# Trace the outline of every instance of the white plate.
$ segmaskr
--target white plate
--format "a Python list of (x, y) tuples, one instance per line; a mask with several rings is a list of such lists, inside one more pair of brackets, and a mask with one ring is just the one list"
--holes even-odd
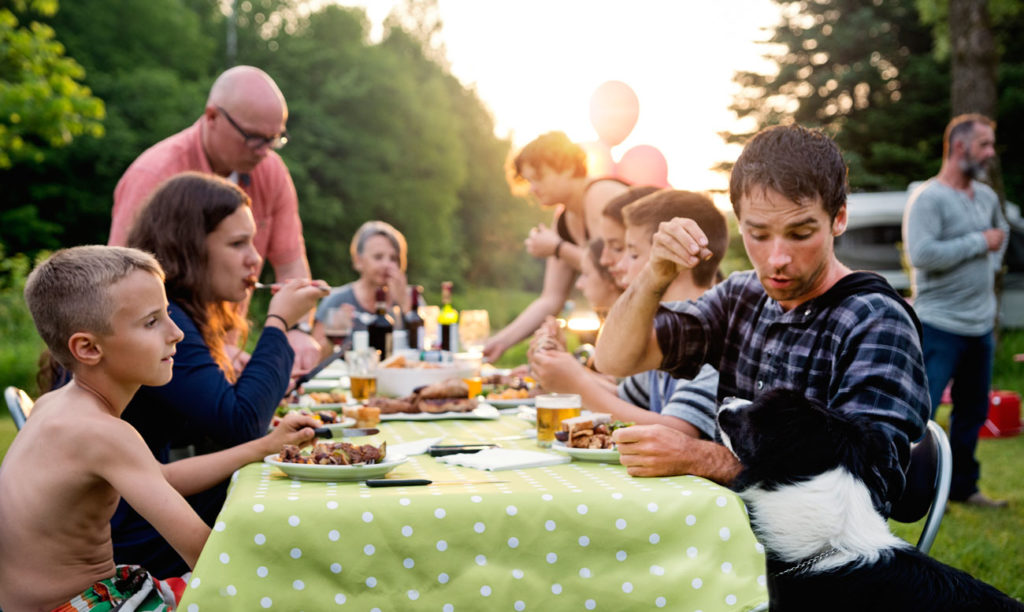
[(315, 378), (302, 384), (302, 388), (305, 392), (318, 391), (331, 391), (331, 390), (343, 388), (342, 381), (339, 377), (334, 377), (330, 378)]
[(278, 468), (293, 479), (331, 482), (350, 481), (359, 481), (383, 476), (407, 461), (407, 457), (401, 455), (387, 456), (383, 462), (376, 464), (347, 465), (326, 465), (287, 463), (277, 460), (278, 454), (265, 456), (264, 462)]
[[(329, 430), (334, 434), (337, 434), (341, 429), (352, 427), (356, 424), (356, 420), (351, 417), (346, 417), (339, 415), (341, 419), (338, 423), (325, 424), (321, 425)], [(269, 431), (273, 430), (273, 425), (267, 429)], [(284, 418), (282, 416), (275, 418)], [(291, 410), (292, 411), (296, 411), (299, 409)]]
[(620, 455), (618, 449), (589, 449), (569, 447), (562, 442), (555, 440), (552, 445), (552, 449), (561, 452), (566, 453), (575, 459), (583, 461), (618, 463)]
[(424, 413), (404, 413), (382, 414), (380, 416), (381, 421), (419, 421), (452, 420), (460, 419), (467, 420), (494, 420), (500, 418), (500, 413), (495, 407), (488, 404), (480, 403), (474, 411), (464, 412)]
[(314, 412), (324, 410), (328, 410), (341, 413), (343, 407), (347, 406), (349, 403), (325, 403), (319, 404), (313, 403), (315, 404), (304, 405), (294, 404), (289, 407), (290, 410), (298, 410), (305, 409)]
[(527, 398), (503, 399), (484, 399), (487, 403), (499, 408), (506, 408), (522, 406), (535, 406), (535, 398), (531, 397)]

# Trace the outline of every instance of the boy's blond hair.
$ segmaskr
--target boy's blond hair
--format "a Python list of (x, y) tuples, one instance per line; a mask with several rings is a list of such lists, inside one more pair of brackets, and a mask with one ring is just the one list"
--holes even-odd
[(151, 255), (137, 249), (122, 247), (90, 245), (58, 250), (33, 270), (26, 282), (24, 296), (36, 327), (54, 358), (65, 368), (72, 369), (74, 362), (67, 343), (73, 333), (84, 332), (107, 334), (112, 332), (111, 321), (116, 305), (111, 302), (109, 288), (136, 270), (149, 272), (164, 281), (164, 273), (156, 259)]

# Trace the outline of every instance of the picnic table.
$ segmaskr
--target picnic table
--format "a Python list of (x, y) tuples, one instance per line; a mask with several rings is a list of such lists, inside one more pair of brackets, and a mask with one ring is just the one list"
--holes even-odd
[[(386, 477), (475, 482), (371, 489), (361, 482), (320, 482), (293, 480), (268, 464), (251, 464), (235, 473), (227, 500), (191, 577), (181, 610), (419, 610), (658, 609), (718, 611), (763, 608), (766, 600), (764, 551), (751, 532), (742, 501), (730, 490), (699, 477), (631, 478), (619, 463), (575, 462), (554, 466), (491, 472), (450, 465), (426, 455), (416, 455)], [(391, 445), (439, 436), (446, 443), (476, 443), (501, 439), (501, 447), (540, 450), (532, 439), (511, 439), (530, 429), (530, 424), (511, 415), (492, 420), (399, 421), (382, 423), (380, 436)]]

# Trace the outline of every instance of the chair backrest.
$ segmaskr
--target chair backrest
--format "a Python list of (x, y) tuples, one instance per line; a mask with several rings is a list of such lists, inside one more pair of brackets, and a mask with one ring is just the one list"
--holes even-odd
[(31, 411), (34, 404), (33, 400), (22, 390), (13, 386), (8, 386), (3, 393), (10, 413), (18, 430), (23, 427)]
[(912, 444), (910, 462), (906, 475), (906, 487), (902, 496), (895, 506), (891, 515), (891, 519), (909, 524), (928, 516), (916, 546), (921, 552), (928, 554), (937, 534), (947, 503), (952, 471), (952, 458), (948, 439), (943, 429), (935, 421), (928, 421), (925, 436), (919, 442)]

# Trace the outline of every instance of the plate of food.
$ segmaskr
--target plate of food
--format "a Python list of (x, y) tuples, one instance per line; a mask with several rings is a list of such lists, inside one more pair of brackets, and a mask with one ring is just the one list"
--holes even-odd
[(612, 441), (612, 434), (614, 430), (632, 425), (621, 421), (613, 421), (609, 413), (590, 413), (585, 415), (562, 420), (560, 431), (556, 432), (556, 440), (551, 447), (555, 450), (566, 453), (575, 459), (586, 461), (609, 462), (617, 463), (619, 459), (619, 452)]
[(328, 391), (310, 391), (307, 389), (305, 393), (301, 394), (295, 401), (288, 404), (295, 407), (302, 407), (316, 410), (323, 409), (338, 409), (348, 403), (349, 397), (345, 392), (337, 389), (333, 389)]
[(504, 374), (494, 374), (483, 378), (482, 385), (482, 399), (488, 403), (500, 408), (508, 408), (526, 405), (534, 405), (534, 399), (533, 395), (535, 384), (532, 379)]
[(435, 420), (458, 419), (492, 420), (500, 417), (498, 410), (493, 406), (469, 397), (468, 385), (462, 379), (450, 379), (418, 388), (412, 393), (400, 398), (376, 397), (366, 400), (366, 405), (379, 408), (381, 421), (404, 420)]
[(342, 407), (340, 405), (338, 410), (330, 409), (326, 405), (310, 407), (301, 407), (289, 404), (285, 404), (279, 407), (271, 422), (271, 428), (275, 428), (286, 413), (291, 412), (298, 412), (306, 414), (321, 422), (322, 426), (335, 433), (342, 429), (352, 427), (356, 425), (357, 419), (339, 413)]
[[(385, 442), (378, 447), (370, 444), (356, 445), (346, 442), (334, 442), (320, 441), (311, 449), (303, 452), (293, 445), (286, 445), (281, 453), (265, 456), (264, 462), (277, 468), (293, 479), (331, 482), (352, 481), (359, 481), (383, 476), (408, 460), (404, 455), (387, 456)], [(324, 460), (329, 463), (317, 463)]]
[(595, 449), (571, 447), (562, 442), (556, 440), (552, 445), (552, 449), (556, 451), (565, 453), (569, 455), (574, 459), (585, 461), (613, 463), (618, 463), (620, 455), (618, 450), (614, 447), (606, 449), (602, 448)]

